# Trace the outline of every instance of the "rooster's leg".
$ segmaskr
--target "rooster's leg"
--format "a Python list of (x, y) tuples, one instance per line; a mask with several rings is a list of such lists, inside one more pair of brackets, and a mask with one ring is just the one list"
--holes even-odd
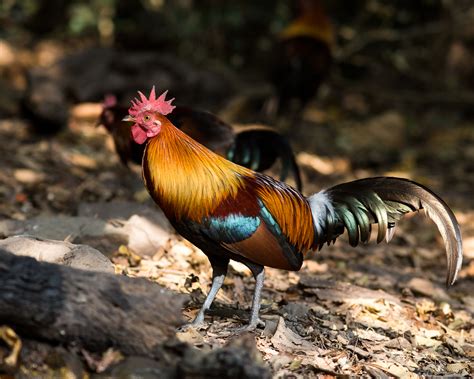
[(251, 314), (250, 317), (249, 324), (243, 327), (238, 329), (238, 331), (252, 331), (256, 329), (259, 325), (264, 323), (259, 319), (259, 314), (261, 302), (261, 294), (264, 282), (265, 273), (263, 266), (251, 263), (245, 263), (245, 265), (251, 270), (254, 277), (256, 281), (256, 284), (252, 304)]
[(213, 275), (211, 288), (201, 308), (196, 317), (192, 322), (191, 325), (196, 326), (202, 324), (204, 321), (205, 312), (209, 309), (218, 292), (222, 285), (226, 276), (229, 260), (227, 259), (217, 259), (209, 258), (210, 260), (213, 271)]

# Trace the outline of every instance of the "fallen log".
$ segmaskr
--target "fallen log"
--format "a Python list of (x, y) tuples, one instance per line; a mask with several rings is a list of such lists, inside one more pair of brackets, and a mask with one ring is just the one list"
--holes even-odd
[(160, 355), (159, 346), (166, 340), (175, 335), (175, 327), (183, 323), (180, 316), (184, 298), (144, 279), (130, 278), (124, 276), (88, 271), (37, 261), (31, 258), (13, 255), (0, 248), (0, 324), (7, 324), (23, 335), (57, 343), (82, 347), (90, 351), (103, 351), (112, 346), (125, 354), (155, 357)]

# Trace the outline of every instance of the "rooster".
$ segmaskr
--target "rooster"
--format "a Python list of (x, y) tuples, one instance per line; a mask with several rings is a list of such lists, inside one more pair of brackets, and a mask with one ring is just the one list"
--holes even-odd
[[(169, 120), (177, 127), (192, 138), (218, 154), (240, 165), (259, 171), (264, 171), (270, 169), (280, 157), (281, 164), (280, 180), (284, 181), (292, 173), (297, 187), (301, 191), (302, 185), (300, 173), (293, 151), (287, 139), (273, 129), (265, 126), (253, 126), (234, 128), (221, 120), (216, 116), (208, 112), (195, 110), (184, 106), (177, 106)], [(106, 95), (103, 105), (103, 109), (98, 124), (104, 126), (113, 137), (116, 150), (122, 163), (127, 166), (130, 161), (141, 164), (145, 145), (136, 144), (131, 137), (129, 124), (123, 124), (122, 119), (128, 114), (128, 108), (119, 105), (114, 95)]]
[(274, 47), (274, 57), (270, 72), (270, 80), (274, 84), (277, 94), (277, 103), (274, 110), (280, 114), (296, 105), (302, 109), (306, 104), (317, 92), (321, 83), (328, 74), (332, 61), (332, 50), (335, 40), (333, 27), (319, 0), (298, 0), (296, 4), (297, 17), (280, 33)]
[(166, 92), (157, 98), (154, 86), (148, 98), (140, 91), (124, 120), (133, 123), (131, 129), (134, 142), (146, 145), (142, 165), (144, 183), (154, 201), (158, 204), (178, 233), (198, 247), (207, 255), (213, 270), (212, 285), (203, 305), (192, 324), (197, 325), (203, 322), (205, 312), (210, 306), (223, 283), (230, 259), (243, 263), (250, 269), (256, 281), (249, 324), (244, 328), (250, 330), (257, 328), (265, 266), (287, 270), (300, 270), (305, 252), (332, 242), (347, 229), (351, 246), (369, 241), (372, 224), (378, 223), (377, 243), (392, 238), (395, 228), (395, 222), (407, 213), (424, 208), (427, 214), (436, 224), (445, 243), (447, 258), (447, 286), (452, 285), (456, 280), (462, 261), (462, 244), (459, 226), (453, 213), (443, 200), (428, 189), (410, 180), (390, 177), (368, 178), (341, 184), (306, 197), (289, 185), (231, 162), (214, 153), (174, 126), (169, 119), (175, 107), (166, 98)]

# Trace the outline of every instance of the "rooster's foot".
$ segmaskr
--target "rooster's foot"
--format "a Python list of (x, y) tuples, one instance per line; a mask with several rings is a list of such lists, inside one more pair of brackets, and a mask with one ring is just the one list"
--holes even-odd
[(247, 332), (253, 332), (259, 327), (265, 328), (265, 323), (263, 320), (259, 319), (257, 319), (257, 320), (246, 325), (232, 330), (233, 334), (241, 334)]

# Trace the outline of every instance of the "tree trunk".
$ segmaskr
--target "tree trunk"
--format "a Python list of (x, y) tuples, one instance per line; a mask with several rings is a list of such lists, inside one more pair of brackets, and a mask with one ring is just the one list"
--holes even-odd
[(28, 257), (18, 257), (0, 249), (0, 323), (7, 324), (26, 336), (67, 344), (73, 343), (92, 351), (102, 351), (112, 346), (126, 354), (154, 356), (159, 355), (158, 346), (165, 340), (174, 335), (176, 326), (181, 324), (181, 311), (183, 296), (176, 295), (161, 287), (144, 279), (135, 279), (122, 276), (80, 270), (58, 265), (40, 262)]

